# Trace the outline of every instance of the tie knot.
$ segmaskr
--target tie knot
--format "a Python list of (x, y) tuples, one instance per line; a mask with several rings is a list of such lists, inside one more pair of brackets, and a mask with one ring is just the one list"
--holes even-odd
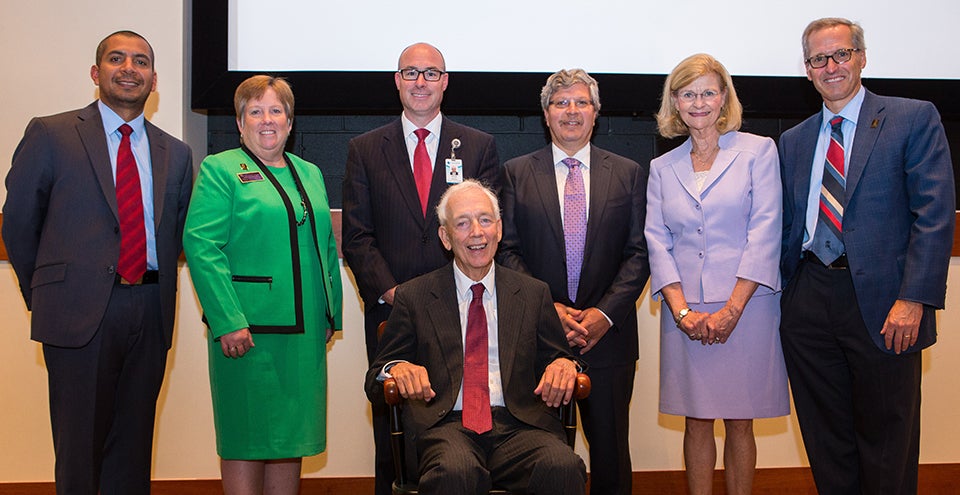
[(571, 169), (578, 167), (583, 164), (580, 161), (574, 158), (566, 158), (562, 160), (562, 163)]
[(420, 141), (424, 141), (426, 138), (430, 133), (430, 131), (424, 128), (419, 128), (414, 131), (414, 132)]
[(830, 122), (831, 125), (833, 129), (835, 129), (839, 128), (843, 121), (844, 120), (842, 116), (836, 115)]
[(118, 130), (122, 135), (122, 136), (126, 137), (132, 134), (133, 130), (132, 127), (125, 123), (118, 128)]
[(481, 283), (477, 283), (473, 285), (472, 284), (471, 289), (473, 293), (473, 300), (477, 300), (481, 299), (484, 291), (484, 285)]

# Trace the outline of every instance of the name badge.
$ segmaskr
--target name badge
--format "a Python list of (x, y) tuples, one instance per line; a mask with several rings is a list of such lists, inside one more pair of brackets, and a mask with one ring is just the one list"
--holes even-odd
[(453, 159), (449, 158), (445, 160), (446, 182), (449, 184), (458, 184), (463, 181), (462, 166), (462, 161), (459, 159)]
[(240, 182), (246, 184), (246, 183), (262, 181), (264, 180), (264, 178), (260, 171), (253, 171), (251, 172), (242, 172), (237, 174)]

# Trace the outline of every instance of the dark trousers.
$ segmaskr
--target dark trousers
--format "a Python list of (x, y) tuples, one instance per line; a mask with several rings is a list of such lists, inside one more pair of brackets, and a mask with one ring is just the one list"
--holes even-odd
[(868, 332), (880, 332), (879, 328), (867, 329), (860, 314), (849, 269), (830, 269), (815, 261), (805, 260), (801, 264), (795, 277), (785, 288), (782, 299), (781, 337), (787, 369), (802, 435), (816, 485), (820, 495), (849, 494), (916, 494), (919, 452), (920, 414), (921, 353), (887, 354), (875, 345)]
[(58, 495), (111, 495), (130, 495), (149, 494), (152, 447), (156, 402), (163, 380), (167, 351), (161, 323), (159, 285), (115, 286), (100, 327), (90, 342), (79, 348), (66, 348), (44, 345), (43, 350), (48, 373), (51, 420), (56, 461), (55, 466), (56, 491)]
[[(371, 405), (375, 450), (375, 495), (392, 495), (392, 484), (395, 478), (393, 457), (390, 445), (389, 408), (385, 402), (379, 401)], [(365, 313), (365, 335), (368, 366), (374, 362), (377, 353), (378, 343), (377, 328), (380, 323), (387, 320), (393, 307), (386, 304), (378, 304), (367, 309)]]
[(578, 401), (580, 420), (588, 444), (590, 456), (590, 495), (630, 495), (632, 491), (632, 468), (629, 445), (629, 405), (633, 390), (636, 365), (632, 364), (609, 367), (590, 367), (587, 372), (591, 376), (592, 388), (591, 393), (586, 399)]
[(462, 427), (462, 414), (458, 411), (451, 412), (437, 424), (421, 433), (416, 443), (420, 461), (419, 493), (426, 495), (473, 494), (486, 495), (493, 485), (515, 493), (535, 495), (582, 495), (585, 490), (586, 475), (584, 463), (564, 441), (557, 422), (557, 431), (551, 432), (532, 427), (514, 418), (505, 407), (493, 408), (493, 429), (481, 435)]

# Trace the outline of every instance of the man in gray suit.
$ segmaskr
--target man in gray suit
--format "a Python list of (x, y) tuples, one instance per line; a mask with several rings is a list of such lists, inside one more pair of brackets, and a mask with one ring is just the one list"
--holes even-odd
[(636, 302), (649, 276), (644, 228), (648, 167), (590, 144), (600, 105), (598, 83), (582, 69), (560, 70), (549, 77), (541, 93), (541, 104), (553, 143), (537, 151), (508, 161), (503, 167), (502, 186), (504, 238), (500, 248), (499, 262), (547, 283), (570, 345), (590, 367), (593, 388), (589, 398), (577, 403), (590, 453), (591, 493), (595, 495), (630, 495), (632, 472), (629, 449), (629, 404), (632, 393), (638, 349)]
[(578, 495), (584, 493), (585, 469), (582, 461), (564, 441), (556, 407), (571, 400), (577, 368), (570, 354), (546, 284), (493, 263), (502, 230), (499, 207), (494, 192), (471, 179), (447, 189), (437, 206), (442, 244), (454, 254), (454, 263), (400, 285), (396, 292), (395, 307), (386, 326), (378, 355), (366, 376), (366, 392), (371, 401), (383, 402), (382, 381), (388, 373), (397, 381), (400, 394), (408, 400), (403, 417), (411, 430), (419, 460), (420, 494), (486, 494), (494, 484), (514, 492), (559, 495)]
[(144, 120), (144, 105), (157, 82), (153, 49), (143, 37), (128, 30), (108, 35), (98, 46), (90, 75), (99, 89), (99, 100), (79, 110), (31, 120), (15, 153), (7, 179), (2, 234), (28, 310), (32, 311), (31, 338), (41, 343), (48, 372), (51, 420), (56, 460), (55, 474), (57, 494), (110, 495), (149, 494), (155, 410), (173, 330), (181, 236), (192, 184), (192, 163), (190, 147)]
[(782, 344), (800, 427), (818, 491), (823, 494), (856, 493), (912, 494), (917, 492), (920, 425), (921, 350), (936, 342), (935, 310), (943, 308), (955, 219), (955, 191), (950, 153), (938, 112), (930, 102), (879, 96), (863, 88), (860, 71), (867, 65), (863, 28), (847, 19), (827, 18), (810, 22), (802, 37), (807, 75), (823, 98), (823, 110), (781, 135), (779, 150), (783, 185), (783, 241), (781, 263), (784, 284), (781, 327)]
[[(499, 162), (493, 136), (457, 123), (441, 114), (440, 107), (450, 76), (445, 70), (445, 60), (438, 49), (426, 43), (417, 43), (404, 49), (399, 58), (394, 80), (403, 108), (402, 116), (390, 123), (350, 140), (343, 184), (343, 255), (355, 277), (359, 293), (364, 303), (366, 348), (368, 364), (374, 359), (377, 348), (377, 326), (389, 317), (397, 285), (447, 264), (449, 260), (436, 235), (438, 224), (434, 209), (446, 188), (465, 179), (476, 178), (497, 190)], [(389, 445), (389, 425), (386, 405), (375, 401), (372, 406), (374, 437), (376, 448), (376, 495), (390, 495), (393, 477), (393, 463)]]

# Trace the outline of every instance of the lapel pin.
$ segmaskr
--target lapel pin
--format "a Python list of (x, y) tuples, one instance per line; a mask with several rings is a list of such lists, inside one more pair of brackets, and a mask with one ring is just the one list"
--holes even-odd
[(873, 128), (877, 128), (879, 123), (879, 119), (874, 119), (872, 122), (870, 127)]

